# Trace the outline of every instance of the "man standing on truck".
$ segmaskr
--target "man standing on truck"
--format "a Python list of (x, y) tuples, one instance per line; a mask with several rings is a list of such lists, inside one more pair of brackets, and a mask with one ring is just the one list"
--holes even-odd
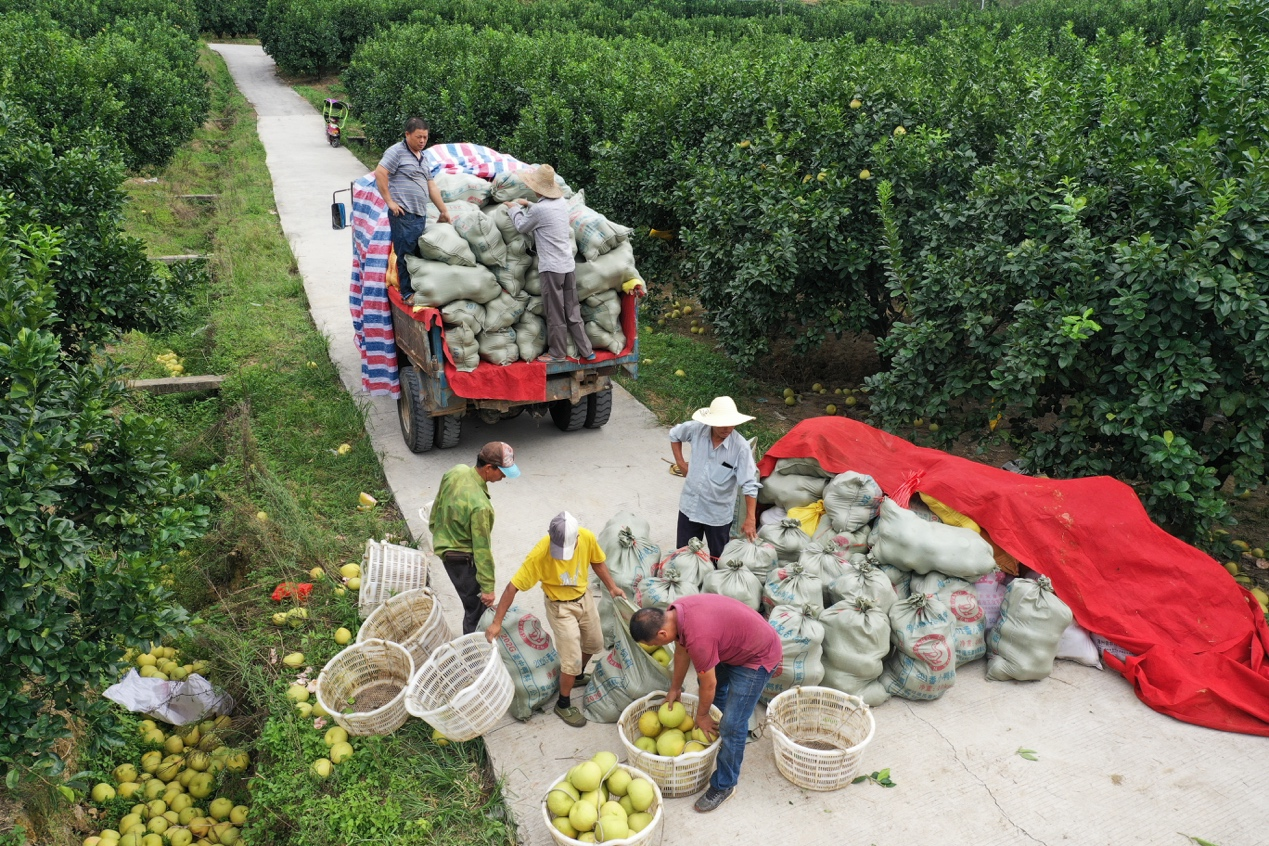
[(444, 474), (429, 518), (435, 552), (440, 556), (464, 608), (463, 634), (474, 633), (485, 608), (495, 603), (495, 568), (491, 546), (494, 513), (486, 485), (507, 478), (515, 479), (521, 474), (514, 461), (514, 452), (507, 443), (490, 441), (478, 453), (475, 468), (460, 463)]
[(576, 287), (574, 248), (570, 230), (569, 207), (555, 178), (555, 170), (549, 165), (543, 164), (522, 176), (524, 183), (539, 196), (535, 204), (521, 198), (510, 204), (510, 218), (517, 231), (523, 234), (533, 233), (537, 253), (548, 342), (547, 351), (536, 360), (547, 363), (567, 361), (567, 339), (571, 333), (581, 360), (590, 362), (596, 359), (591, 342), (584, 329)]
[(448, 210), (432, 177), (430, 167), (423, 154), (429, 135), (429, 127), (425, 120), (413, 116), (405, 123), (403, 140), (389, 147), (384, 153), (374, 172), (379, 193), (388, 205), (393, 248), (396, 254), (401, 297), (408, 302), (413, 290), (405, 260), (407, 255), (417, 255), (417, 242), (425, 230), (427, 206), (429, 198), (439, 211), (438, 222), (450, 222)]

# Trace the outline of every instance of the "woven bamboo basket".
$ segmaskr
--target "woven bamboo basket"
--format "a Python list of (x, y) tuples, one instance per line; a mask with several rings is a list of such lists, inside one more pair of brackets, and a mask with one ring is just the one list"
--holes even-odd
[(767, 708), (767, 725), (772, 731), (776, 768), (792, 783), (807, 790), (830, 791), (846, 786), (857, 775), (861, 756), (874, 734), (875, 724), (870, 708), (859, 698), (831, 688), (809, 686), (791, 688), (776, 696)]
[(405, 698), (405, 705), (409, 713), (426, 721), (451, 741), (468, 741), (487, 732), (505, 715), (514, 695), (513, 683), (495, 645), (488, 642), (483, 632), (475, 632), (455, 639), (436, 648), (412, 679)]
[(360, 615), (365, 618), (391, 597), (412, 590), (427, 587), (429, 582), (427, 557), (417, 549), (381, 541), (368, 540), (361, 565), (361, 584), (358, 594), (358, 607)]
[[(633, 766), (627, 765), (618, 765), (634, 778), (643, 778), (652, 783), (655, 797), (653, 803), (647, 811), (653, 815), (653, 821), (643, 830), (627, 838), (602, 841), (607, 846), (641, 846), (662, 841), (664, 820), (663, 794), (656, 782), (649, 774)], [(548, 791), (542, 798), (541, 809), (546, 827), (554, 842), (560, 846), (585, 846), (584, 842), (567, 836), (554, 826), (547, 804)], [(554, 785), (567, 779), (568, 771), (550, 783)]]
[[(667, 798), (677, 798), (697, 793), (707, 787), (721, 745), (717, 740), (702, 751), (686, 752), (673, 758), (641, 750), (633, 743), (639, 736), (638, 723), (641, 716), (648, 711), (656, 711), (665, 698), (665, 691), (655, 691), (627, 705), (618, 721), (618, 732), (629, 762), (647, 772)], [(690, 717), (695, 718), (699, 701), (697, 695), (682, 693), (680, 699)], [(721, 711), (714, 705), (709, 711), (716, 722), (721, 719)]]
[(404, 700), (409, 681), (414, 672), (414, 664), (409, 652), (398, 644), (380, 639), (371, 639), (348, 646), (327, 663), (319, 675), (317, 683), (317, 699), (335, 721), (351, 735), (387, 735), (399, 728), (409, 717)]
[(361, 626), (356, 639), (359, 643), (373, 638), (377, 638), (398, 643), (409, 651), (415, 667), (421, 667), (435, 649), (453, 637), (444, 618), (438, 598), (427, 588), (420, 588), (393, 596), (374, 610)]

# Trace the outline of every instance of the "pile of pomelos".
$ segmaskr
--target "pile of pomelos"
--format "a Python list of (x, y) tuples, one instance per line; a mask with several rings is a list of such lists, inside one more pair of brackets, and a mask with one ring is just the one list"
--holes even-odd
[(106, 828), (84, 840), (84, 846), (234, 846), (243, 842), (239, 831), (247, 819), (248, 807), (215, 795), (219, 773), (243, 773), (250, 764), (248, 753), (227, 748), (219, 737), (230, 726), (230, 718), (224, 716), (167, 731), (151, 720), (143, 720), (139, 726), (144, 742), (162, 747), (143, 753), (139, 764), (127, 763), (119, 765), (111, 773), (113, 783), (102, 781), (91, 789), (91, 799), (108, 814), (118, 797), (135, 801), (113, 828)]
[(207, 672), (207, 663), (202, 660), (182, 663), (177, 649), (169, 646), (154, 646), (147, 652), (140, 652), (129, 649), (124, 653), (124, 660), (133, 663), (142, 677), (151, 677), (166, 680), (180, 681), (195, 673), (202, 675)]
[(696, 727), (693, 719), (687, 712), (682, 702), (677, 701), (672, 704), (664, 704), (655, 710), (650, 710), (641, 715), (638, 722), (639, 736), (634, 739), (634, 745), (642, 751), (667, 757), (676, 757), (682, 754), (703, 751), (717, 741), (717, 733), (706, 734), (702, 729)]
[(635, 777), (618, 765), (617, 754), (605, 751), (571, 769), (564, 780), (552, 787), (546, 798), (546, 805), (556, 829), (568, 837), (586, 843), (600, 843), (628, 838), (650, 826), (654, 817), (656, 792), (651, 782), (641, 777)]

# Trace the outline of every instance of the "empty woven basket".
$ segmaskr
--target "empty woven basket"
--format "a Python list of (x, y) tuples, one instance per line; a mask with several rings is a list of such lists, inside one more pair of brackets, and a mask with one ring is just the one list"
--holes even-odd
[(363, 554), (361, 584), (358, 594), (358, 610), (363, 619), (369, 617), (373, 611), (393, 596), (428, 586), (428, 572), (427, 557), (419, 550), (383, 541), (368, 540)]
[(776, 696), (767, 708), (767, 724), (772, 732), (777, 769), (794, 784), (805, 789), (825, 791), (838, 789), (850, 783), (857, 773), (862, 752), (872, 738), (876, 726), (870, 709), (860, 698), (831, 688), (810, 686), (791, 688)]
[(442, 613), (439, 601), (429, 588), (419, 588), (393, 596), (374, 610), (361, 626), (357, 636), (357, 643), (376, 638), (398, 643), (409, 651), (415, 667), (419, 669), (437, 647), (451, 639), (452, 635)]
[(372, 639), (350, 645), (335, 656), (322, 670), (317, 680), (317, 700), (350, 735), (376, 735), (389, 734), (404, 724), (409, 715), (404, 702), (406, 691), (414, 669), (413, 661), (408, 651), (400, 645), (381, 639)]
[(514, 694), (513, 683), (496, 647), (488, 642), (483, 632), (475, 632), (438, 646), (412, 679), (404, 702), (409, 713), (426, 721), (449, 739), (459, 741), (472, 739), (491, 730), (507, 711)]

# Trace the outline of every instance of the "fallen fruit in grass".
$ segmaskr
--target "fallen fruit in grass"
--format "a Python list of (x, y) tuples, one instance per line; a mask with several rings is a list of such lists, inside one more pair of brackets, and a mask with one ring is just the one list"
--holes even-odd
[(258, 521), (264, 522), (269, 519), (268, 513), (262, 510), (256, 513), (256, 517)]
[(928, 427), (929, 431), (932, 433), (938, 433), (940, 426), (936, 423), (931, 422)]
[(848, 407), (854, 407), (857, 403), (856, 398), (852, 396), (848, 396), (845, 401), (845, 405)]
[(115, 788), (104, 782), (95, 785), (92, 789), (91, 795), (94, 802), (103, 803), (113, 800), (116, 795)]
[(797, 401), (796, 397), (790, 396), (785, 398), (785, 405), (791, 407), (796, 405)]
[(432, 737), (433, 742), (440, 746), (445, 746), (449, 745), (450, 741), (440, 730), (434, 730)]
[(349, 742), (345, 741), (330, 746), (330, 760), (337, 765), (345, 761), (353, 755), (353, 748)]
[(345, 645), (351, 642), (353, 635), (347, 628), (342, 627), (337, 629), (333, 637), (338, 645)]
[(687, 373), (681, 369), (677, 369), (674, 374), (677, 377), (685, 377)]
[(324, 742), (329, 747), (341, 742), (348, 741), (348, 736), (346, 730), (339, 726), (333, 726), (327, 730), (324, 736)]
[(359, 577), (361, 574), (361, 567), (356, 563), (350, 562), (341, 566), (340, 571), (341, 575), (345, 578)]
[(361, 580), (359, 577), (355, 577), (348, 580), (347, 584), (347, 588), (354, 591), (358, 591), (361, 585)]
[(1230, 561), (1232, 562), (1227, 562), (1224, 566), (1227, 571), (1231, 575), (1236, 576), (1240, 573), (1240, 569), (1237, 563)]
[(286, 612), (275, 612), (270, 619), (274, 626), (285, 626), (288, 620), (288, 616)]
[(828, 404), (825, 408), (825, 413), (829, 415), (835, 415), (837, 412), (837, 406), (834, 404)]
[(342, 443), (337, 449), (337, 453), (340, 455), (345, 455), (352, 451), (352, 447), (349, 443)]
[(319, 566), (312, 567), (309, 572), (310, 578), (314, 581), (322, 581), (325, 577), (325, 572), (323, 568)]
[(309, 698), (309, 692), (307, 687), (297, 684), (293, 684), (288, 687), (286, 695), (289, 700), (293, 702), (306, 702)]
[(359, 505), (367, 507), (374, 507), (377, 503), (377, 499), (365, 492), (361, 492), (359, 495)]
[(871, 175), (870, 170), (866, 169), (860, 170), (859, 178), (862, 180), (871, 180)]
[(293, 668), (298, 668), (304, 665), (305, 661), (305, 657), (303, 653), (298, 652), (294, 652), (286, 655), (283, 659), (283, 663), (287, 666)]

